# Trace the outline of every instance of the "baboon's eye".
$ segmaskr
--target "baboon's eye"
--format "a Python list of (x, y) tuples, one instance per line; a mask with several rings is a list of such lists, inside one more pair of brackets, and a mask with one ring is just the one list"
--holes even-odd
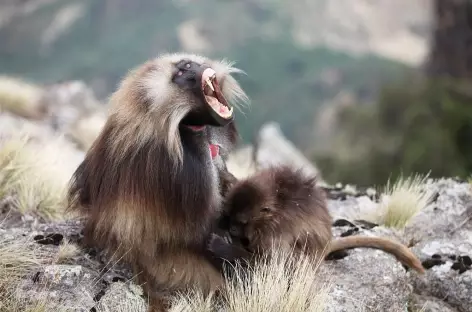
[(262, 207), (261, 210), (261, 212), (269, 212), (270, 210), (270, 208), (268, 207)]
[(188, 69), (192, 66), (190, 65), (192, 64), (188, 63), (184, 66)]
[(239, 236), (240, 233), (238, 232), (240, 232), (238, 227), (233, 225), (233, 226), (230, 227), (229, 231), (231, 235), (235, 236)]
[(180, 76), (184, 73), (182, 71), (178, 71), (177, 76)]

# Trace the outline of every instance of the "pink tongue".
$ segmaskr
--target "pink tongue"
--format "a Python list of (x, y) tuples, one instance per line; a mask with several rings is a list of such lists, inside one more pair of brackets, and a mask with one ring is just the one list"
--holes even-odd
[(218, 145), (210, 144), (209, 147), (210, 147), (210, 151), (212, 159), (213, 159), (218, 155), (219, 151), (219, 147)]

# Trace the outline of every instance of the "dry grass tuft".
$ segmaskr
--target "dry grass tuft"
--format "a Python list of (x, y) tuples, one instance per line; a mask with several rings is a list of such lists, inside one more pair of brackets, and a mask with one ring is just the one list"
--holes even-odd
[(50, 303), (48, 303), (47, 299), (43, 299), (33, 303), (22, 300), (17, 299), (13, 293), (8, 296), (10, 297), (0, 298), (0, 312), (48, 312), (52, 311), (61, 312), (68, 312), (54, 305)]
[(429, 176), (430, 175), (421, 175), (419, 174), (412, 177), (405, 178), (401, 177), (392, 185), (389, 180), (383, 193), (383, 196), (378, 208), (378, 214), (374, 217), (375, 221), (388, 227), (401, 229), (405, 227), (411, 219), (413, 217), (430, 203), (433, 193), (425, 189), (424, 185)]
[(43, 92), (42, 89), (32, 84), (10, 77), (0, 76), (0, 110), (8, 111), (16, 115), (31, 119), (37, 119), (44, 118), (47, 113), (47, 107), (45, 103), (41, 101)]
[(0, 239), (0, 312), (42, 312), (50, 311), (50, 304), (44, 299), (33, 303), (18, 299), (15, 295), (15, 288), (22, 279), (29, 273), (50, 259), (48, 255), (40, 251), (38, 245), (26, 238), (20, 239), (12, 239), (8, 240), (4, 239)]
[(279, 311), (287, 312), (291, 311), (308, 312), (314, 312), (323, 311), (328, 298), (328, 294), (331, 287), (329, 283), (322, 282), (317, 273), (321, 261), (313, 259), (303, 255), (296, 255), (284, 249), (272, 248), (273, 252), (259, 261), (249, 271), (249, 277), (245, 277), (244, 273), (239, 273), (226, 285), (227, 291), (227, 307), (226, 311), (233, 312), (249, 311), (254, 312)]
[(236, 275), (227, 279), (221, 302), (216, 303), (211, 296), (206, 298), (196, 291), (186, 295), (176, 296), (170, 312), (210, 312), (214, 311), (237, 312), (262, 312), (273, 311), (288, 312), (292, 311), (303, 312), (319, 312), (324, 311), (331, 285), (328, 281), (322, 281), (318, 274), (318, 269), (321, 262), (302, 255), (299, 256), (283, 249), (273, 248), (273, 252), (259, 260), (255, 265), (248, 269), (244, 269), (239, 265), (235, 267)]
[(0, 240), (0, 289), (12, 284), (23, 276), (33, 268), (41, 264), (41, 260), (38, 257), (38, 249), (25, 240), (23, 241), (10, 241)]
[(63, 137), (55, 137), (48, 141), (39, 141), (29, 140), (27, 135), (17, 136), (0, 142), (0, 197), (12, 194), (14, 207), (23, 213), (35, 213), (44, 218), (53, 220), (62, 218), (65, 205), (65, 197), (67, 184), (79, 161), (77, 155), (67, 143)]
[(76, 256), (80, 253), (80, 248), (75, 244), (70, 243), (68, 240), (63, 240), (62, 244), (59, 247), (58, 253), (57, 253), (55, 261), (57, 263), (61, 263), (65, 261), (75, 257)]
[(172, 298), (171, 309), (170, 307), (169, 312), (209, 312), (218, 311), (215, 305), (212, 295), (205, 297), (198, 291), (194, 291), (187, 294), (179, 294)]

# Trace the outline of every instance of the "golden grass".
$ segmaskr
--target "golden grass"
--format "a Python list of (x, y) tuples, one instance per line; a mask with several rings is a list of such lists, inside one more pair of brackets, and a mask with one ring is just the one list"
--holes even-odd
[(8, 241), (0, 240), (0, 288), (2, 288), (13, 283), (19, 279), (32, 269), (32, 268), (41, 264), (41, 262), (37, 255), (37, 249), (26, 245), (30, 245), (26, 240), (22, 241)]
[(67, 143), (63, 137), (54, 137), (47, 141), (36, 142), (28, 139), (27, 135), (12, 137), (0, 143), (0, 197), (12, 194), (14, 207), (23, 213), (33, 212), (47, 219), (62, 219), (65, 206), (65, 196), (68, 182), (79, 161), (77, 155)]
[(42, 89), (32, 84), (10, 77), (0, 76), (0, 111), (8, 111), (16, 115), (31, 119), (37, 119), (44, 118), (47, 113), (47, 107), (45, 103), (41, 101), (42, 93)]
[(374, 221), (387, 227), (403, 229), (414, 216), (428, 205), (433, 195), (433, 193), (424, 188), (424, 185), (429, 176), (429, 174), (424, 175), (418, 174), (411, 177), (404, 178), (400, 177), (393, 185), (389, 180), (382, 194), (381, 202), (380, 202), (375, 216), (373, 216)]
[(37, 268), (50, 259), (45, 253), (41, 252), (37, 244), (26, 238), (12, 239), (8, 240), (4, 239), (0, 239), (0, 312), (43, 312), (50, 311), (51, 304), (45, 299), (41, 299), (35, 302), (28, 302), (15, 296), (15, 288), (22, 279), (33, 270)]
[(274, 248), (269, 254), (261, 259), (250, 269), (248, 277), (239, 273), (233, 279), (228, 281), (226, 285), (227, 312), (241, 312), (246, 311), (257, 312), (274, 311), (287, 312), (291, 311), (308, 312), (320, 312), (324, 310), (331, 284), (321, 281), (317, 274), (321, 261), (313, 259), (303, 255), (296, 255), (284, 249)]
[(80, 253), (80, 248), (75, 244), (70, 243), (68, 240), (64, 239), (60, 245), (59, 244), (59, 248), (55, 261), (57, 263), (61, 263), (72, 258), (76, 256)]
[(288, 312), (292, 311), (303, 312), (319, 312), (324, 311), (332, 284), (319, 278), (318, 269), (321, 262), (302, 255), (298, 256), (284, 249), (274, 248), (272, 252), (258, 261), (248, 269), (249, 274), (239, 265), (235, 266), (236, 275), (228, 278), (222, 295), (224, 299), (217, 303), (210, 297), (206, 298), (196, 291), (186, 295), (176, 296), (170, 312), (211, 312), (215, 311), (236, 312), (265, 312), (269, 311)]
[(52, 311), (61, 312), (66, 312), (66, 311), (58, 307), (58, 303), (54, 304), (50, 303), (45, 297), (35, 302), (30, 302), (25, 300), (21, 300), (15, 297), (12, 292), (8, 297), (0, 298), (0, 312), (48, 312)]
[(207, 297), (203, 296), (200, 292), (196, 291), (192, 291), (186, 294), (179, 294), (175, 295), (172, 299), (171, 307), (168, 312), (211, 312), (218, 311), (215, 305), (212, 294)]

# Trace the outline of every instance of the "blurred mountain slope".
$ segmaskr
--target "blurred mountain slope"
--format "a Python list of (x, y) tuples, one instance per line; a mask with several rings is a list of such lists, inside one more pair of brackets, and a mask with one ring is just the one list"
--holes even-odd
[(0, 73), (23, 77), (42, 83), (53, 83), (63, 80), (81, 79), (91, 86), (100, 98), (107, 97), (121, 77), (132, 67), (161, 52), (183, 50), (205, 54), (212, 57), (226, 57), (237, 62), (237, 66), (246, 71), (248, 75), (238, 77), (253, 101), (251, 110), (238, 115), (244, 138), (248, 141), (262, 123), (272, 120), (279, 122), (284, 133), (298, 145), (309, 144), (317, 107), (343, 90), (353, 91), (363, 102), (371, 99), (380, 84), (396, 78), (408, 66), (422, 64), (425, 52), (429, 25), (428, 0), (410, 2), (406, 0), (387, 1), (347, 0), (281, 1), (255, 0), (233, 1), (198, 1), (182, 0), (166, 1), (144, 0), (133, 1), (119, 0), (9, 0), (0, 2)]
[(418, 65), (423, 61), (427, 54), (432, 18), (432, 0), (374, 0), (312, 0), (310, 1), (287, 1), (285, 5), (291, 17), (292, 23), (292, 33), (297, 43), (311, 47), (320, 45), (343, 50), (358, 54), (373, 53), (384, 57), (398, 60), (413, 65)]

